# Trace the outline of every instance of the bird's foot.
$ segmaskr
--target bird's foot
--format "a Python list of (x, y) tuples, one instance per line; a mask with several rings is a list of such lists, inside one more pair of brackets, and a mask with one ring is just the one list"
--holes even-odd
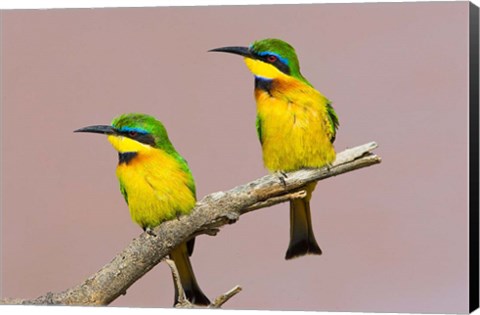
[(288, 177), (286, 173), (282, 171), (277, 171), (276, 174), (280, 181), (283, 186), (286, 187), (286, 180)]
[(145, 232), (151, 236), (157, 237), (155, 236), (157, 236), (154, 232), (150, 227), (146, 227), (148, 228), (145, 228)]

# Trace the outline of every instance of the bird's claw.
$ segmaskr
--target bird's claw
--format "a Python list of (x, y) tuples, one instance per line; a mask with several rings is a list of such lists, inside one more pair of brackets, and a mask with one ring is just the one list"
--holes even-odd
[(277, 173), (277, 177), (278, 177), (281, 183), (285, 188), (286, 186), (286, 178), (288, 178), (288, 177), (286, 173), (282, 171), (278, 171)]
[(331, 163), (330, 163), (326, 165), (326, 169), (329, 173), (331, 171), (332, 165)]
[(154, 232), (150, 227), (147, 227), (145, 230), (145, 232), (151, 236), (157, 237), (155, 236), (157, 236)]

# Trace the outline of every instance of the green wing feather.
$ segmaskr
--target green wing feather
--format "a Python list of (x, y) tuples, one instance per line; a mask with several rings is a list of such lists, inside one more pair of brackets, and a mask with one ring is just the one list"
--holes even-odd
[(120, 186), (120, 190), (128, 206), (128, 197), (127, 192), (122, 182), (120, 180), (119, 182)]
[(186, 184), (189, 189), (192, 193), (195, 198), (196, 198), (196, 188), (194, 179), (190, 169), (187, 162), (181, 155), (176, 152), (175, 151), (174, 158), (178, 161), (179, 161), (181, 169), (187, 174), (188, 174), (188, 181)]
[(256, 118), (256, 128), (258, 137), (261, 144), (263, 145), (262, 130), (262, 121), (259, 115), (257, 115)]
[(339, 125), (339, 120), (337, 115), (329, 100), (327, 100), (327, 114), (330, 124), (330, 130), (331, 134), (330, 139), (331, 143), (333, 143), (335, 139), (337, 130)]

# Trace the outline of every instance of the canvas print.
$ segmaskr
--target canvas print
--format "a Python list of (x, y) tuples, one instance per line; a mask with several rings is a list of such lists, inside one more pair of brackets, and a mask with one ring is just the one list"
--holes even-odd
[(478, 7), (467, 1), (444, 2), (274, 5), (28, 10), (1, 11), (1, 127), (1, 304), (111, 305), (124, 307), (199, 308), (364, 312), (467, 313), (478, 307)]

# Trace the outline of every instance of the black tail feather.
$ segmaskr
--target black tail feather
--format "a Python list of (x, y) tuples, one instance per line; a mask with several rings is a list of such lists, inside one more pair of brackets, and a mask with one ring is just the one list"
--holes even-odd
[(290, 241), (288, 249), (285, 256), (287, 260), (297, 257), (303, 256), (308, 254), (321, 255), (322, 252), (315, 238), (312, 226), (310, 209), (309, 198), (302, 199), (297, 199), (290, 201)]
[[(170, 254), (170, 256), (174, 261), (179, 273), (181, 283), (187, 300), (196, 305), (206, 306), (210, 304), (210, 301), (202, 291), (199, 286), (195, 277), (191, 263), (189, 257), (189, 253), (193, 250), (192, 246), (188, 246), (185, 242), (172, 251)], [(178, 289), (176, 282), (174, 280), (175, 290), (175, 299), (174, 306), (179, 302)]]

